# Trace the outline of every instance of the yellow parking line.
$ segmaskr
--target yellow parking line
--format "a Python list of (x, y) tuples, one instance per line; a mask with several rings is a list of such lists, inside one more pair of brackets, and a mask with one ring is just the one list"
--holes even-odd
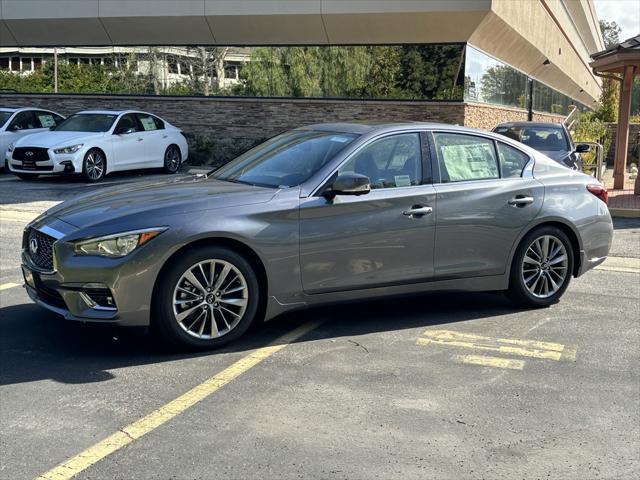
[(594, 269), (598, 270), (619, 272), (630, 273), (640, 273), (640, 258), (626, 257), (608, 257), (603, 263)]
[(175, 399), (138, 420), (124, 427), (101, 441), (39, 476), (37, 480), (68, 480), (89, 467), (155, 429), (211, 395), (224, 386), (250, 369), (284, 348), (289, 344), (317, 327), (320, 322), (312, 322), (303, 325), (283, 336), (271, 345), (257, 349), (214, 376)]
[(495, 352), (510, 355), (552, 360), (575, 360), (575, 348), (567, 348), (563, 344), (540, 341), (490, 337), (444, 330), (427, 330), (417, 341), (417, 345), (427, 345), (434, 344), (451, 347), (466, 348)]
[(518, 360), (501, 358), (488, 356), (472, 355), (459, 355), (454, 358), (460, 363), (484, 366), (497, 368), (521, 370), (523, 369), (525, 362), (522, 360)]
[(0, 291), (16, 287), (20, 286), (20, 284), (14, 283), (6, 283), (4, 284), (0, 284)]

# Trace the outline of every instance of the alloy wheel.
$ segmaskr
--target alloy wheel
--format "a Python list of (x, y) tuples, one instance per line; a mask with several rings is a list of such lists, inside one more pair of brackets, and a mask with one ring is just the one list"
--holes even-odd
[(173, 146), (168, 148), (165, 154), (165, 165), (167, 169), (171, 172), (176, 172), (180, 164), (180, 155), (178, 149)]
[(85, 164), (86, 174), (91, 180), (99, 180), (103, 176), (104, 170), (104, 158), (100, 153), (96, 151), (91, 151), (87, 156)]
[(533, 296), (543, 299), (551, 297), (561, 289), (567, 279), (569, 259), (565, 245), (560, 239), (552, 235), (544, 235), (537, 238), (529, 245), (524, 256), (521, 271), (522, 279), (526, 288)]
[(229, 262), (219, 259), (211, 259), (196, 263), (187, 269), (177, 282), (173, 295), (173, 311), (175, 320), (186, 333), (193, 337), (205, 340), (219, 338), (227, 334), (235, 328), (241, 321), (247, 308), (249, 294), (246, 279), (238, 268)]

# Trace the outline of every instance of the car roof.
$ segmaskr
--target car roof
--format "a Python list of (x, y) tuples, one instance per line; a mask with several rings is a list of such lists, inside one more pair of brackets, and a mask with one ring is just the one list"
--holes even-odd
[(534, 122), (523, 121), (519, 122), (507, 122), (498, 124), (496, 127), (543, 127), (547, 127), (562, 128), (564, 124), (553, 122)]
[(80, 114), (102, 114), (119, 115), (125, 113), (132, 113), (136, 111), (128, 110), (83, 110), (75, 113)]
[(477, 132), (484, 135), (490, 132), (483, 130), (441, 123), (431, 122), (375, 122), (347, 122), (327, 123), (313, 124), (300, 127), (296, 130), (310, 130), (357, 134), (378, 133), (397, 131), (409, 129), (416, 129), (435, 130), (439, 129), (456, 130), (463, 132)]
[(14, 108), (4, 107), (0, 107), (0, 111), (7, 112), (14, 112), (24, 109), (22, 108)]

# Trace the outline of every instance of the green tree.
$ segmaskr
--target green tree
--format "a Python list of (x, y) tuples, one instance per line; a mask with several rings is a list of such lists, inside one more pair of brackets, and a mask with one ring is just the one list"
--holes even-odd
[(526, 77), (521, 73), (509, 66), (505, 65), (493, 65), (486, 70), (481, 79), (481, 95), (486, 102), (507, 105), (515, 105), (524, 108), (526, 103)]
[(613, 45), (620, 43), (619, 35), (621, 32), (621, 27), (614, 21), (609, 22), (605, 20), (600, 20), (599, 24), (605, 46), (607, 49)]

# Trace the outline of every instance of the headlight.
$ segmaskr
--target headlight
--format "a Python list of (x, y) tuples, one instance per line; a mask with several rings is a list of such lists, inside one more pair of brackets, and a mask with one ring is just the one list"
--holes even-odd
[(70, 146), (54, 149), (54, 153), (57, 154), (69, 154), (77, 152), (83, 145), (84, 144), (80, 144), (76, 145)]
[(84, 241), (80, 241), (75, 244), (75, 253), (79, 255), (91, 255), (116, 258), (125, 256), (163, 232), (168, 227), (156, 227), (137, 231), (131, 231), (92, 239)]
[(12, 144), (9, 144), (8, 148), (8, 152), (12, 152), (14, 148), (14, 143), (10, 143)]

